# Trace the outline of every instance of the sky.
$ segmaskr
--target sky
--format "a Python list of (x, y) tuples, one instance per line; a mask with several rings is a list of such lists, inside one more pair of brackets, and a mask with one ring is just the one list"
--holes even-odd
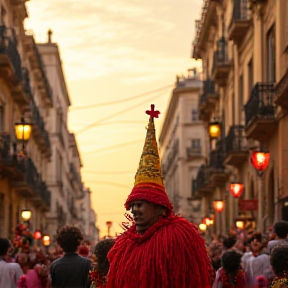
[(52, 41), (58, 43), (69, 93), (72, 104), (69, 110), (68, 126), (70, 131), (75, 133), (83, 163), (82, 176), (85, 186), (90, 187), (92, 192), (92, 206), (97, 215), (97, 226), (100, 230), (101, 237), (107, 234), (106, 221), (112, 221), (111, 236), (124, 230), (119, 226), (125, 219), (124, 203), (134, 185), (134, 178), (139, 162), (145, 140), (148, 117), (145, 113), (152, 103), (161, 112), (160, 119), (155, 119), (157, 137), (159, 137), (166, 110), (177, 75), (187, 74), (187, 70), (198, 64), (191, 58), (191, 46), (195, 30), (195, 20), (200, 18), (202, 0), (196, 0), (76, 0), (32, 0), (27, 3), (29, 17), (25, 22), (26, 29), (33, 31), (37, 42), (46, 42), (48, 28), (53, 30)]

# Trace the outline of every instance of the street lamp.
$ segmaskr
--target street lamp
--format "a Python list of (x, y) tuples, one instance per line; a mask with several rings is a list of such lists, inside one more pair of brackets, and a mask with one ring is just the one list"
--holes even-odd
[(18, 141), (22, 141), (22, 150), (21, 152), (25, 154), (25, 144), (29, 139), (31, 134), (32, 128), (32, 124), (27, 122), (25, 122), (24, 117), (21, 117), (21, 121), (16, 123), (15, 124), (15, 131), (16, 137)]
[(210, 218), (208, 217), (204, 217), (202, 221), (202, 224), (206, 224), (204, 225), (208, 226), (212, 223), (210, 223)]
[(41, 239), (42, 236), (40, 231), (38, 230), (36, 230), (33, 235), (34, 239), (37, 240)]
[(245, 186), (241, 183), (231, 183), (229, 186), (230, 193), (232, 194), (234, 198), (238, 198), (241, 197), (244, 187)]
[(201, 232), (205, 232), (207, 228), (207, 225), (203, 223), (201, 223), (200, 225), (199, 223), (199, 228)]
[(48, 247), (50, 245), (51, 241), (51, 239), (49, 235), (43, 235), (42, 240), (43, 245), (46, 247)]
[(221, 133), (221, 126), (219, 122), (218, 121), (214, 121), (214, 122), (209, 123), (208, 130), (209, 135), (211, 139), (213, 139), (218, 138), (218, 137)]
[(253, 151), (251, 157), (251, 162), (254, 167), (257, 171), (260, 176), (262, 176), (264, 171), (265, 171), (269, 164), (270, 158), (270, 154), (269, 152), (259, 151)]
[(236, 227), (240, 229), (243, 229), (245, 225), (245, 224), (243, 220), (237, 220), (236, 223)]
[(23, 209), (21, 212), (21, 219), (22, 217), (23, 221), (28, 222), (31, 218), (32, 214), (31, 210), (27, 209)]
[(224, 210), (225, 206), (225, 202), (222, 200), (217, 200), (213, 201), (213, 208), (214, 208), (216, 212), (222, 212)]

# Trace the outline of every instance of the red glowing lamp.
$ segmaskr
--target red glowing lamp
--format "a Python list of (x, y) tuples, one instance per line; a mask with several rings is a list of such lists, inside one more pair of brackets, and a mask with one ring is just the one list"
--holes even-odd
[(230, 193), (232, 194), (234, 198), (238, 198), (241, 197), (244, 187), (245, 186), (241, 183), (231, 183), (229, 186)]
[(37, 230), (35, 231), (33, 236), (35, 240), (37, 240), (41, 239), (42, 236), (40, 231)]
[(216, 212), (222, 212), (224, 210), (225, 206), (225, 202), (221, 200), (216, 200), (218, 201), (213, 201), (213, 206)]
[(260, 172), (264, 172), (268, 166), (269, 165), (270, 157), (270, 153), (268, 152), (257, 151), (253, 151), (252, 153), (251, 160), (252, 164), (257, 171)]
[(207, 226), (211, 225), (210, 224), (210, 218), (208, 217), (204, 217), (202, 221), (202, 223), (206, 225)]

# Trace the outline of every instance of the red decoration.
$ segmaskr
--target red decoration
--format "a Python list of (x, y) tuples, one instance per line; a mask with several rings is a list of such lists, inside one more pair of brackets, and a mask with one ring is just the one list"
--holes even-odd
[(241, 197), (244, 187), (244, 185), (240, 183), (233, 183), (229, 185), (229, 189), (231, 193), (233, 196), (233, 197), (237, 198)]
[(37, 240), (41, 239), (42, 236), (40, 231), (37, 230), (35, 231), (33, 236), (35, 240)]
[(270, 157), (270, 153), (268, 152), (262, 152), (254, 151), (252, 154), (251, 160), (252, 164), (257, 171), (261, 172), (265, 171), (269, 164)]
[(150, 115), (150, 118), (158, 118), (158, 117), (160, 113), (159, 111), (155, 111), (154, 109), (155, 105), (153, 104), (151, 104), (151, 110), (147, 110), (146, 113), (146, 114)]
[(254, 211), (258, 210), (258, 200), (256, 199), (249, 200), (239, 199), (239, 210), (242, 211), (250, 211), (254, 210)]
[(210, 224), (210, 218), (208, 217), (204, 217), (202, 221), (202, 223), (206, 225), (207, 226), (211, 225)]
[(225, 205), (224, 201), (220, 200), (216, 200), (218, 201), (213, 201), (213, 206), (215, 210), (215, 211), (220, 212), (222, 212), (224, 209)]

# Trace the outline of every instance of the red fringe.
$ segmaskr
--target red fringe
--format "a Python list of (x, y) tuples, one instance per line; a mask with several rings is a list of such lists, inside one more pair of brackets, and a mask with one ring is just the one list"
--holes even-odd
[(207, 288), (211, 288), (211, 264), (205, 246), (204, 240), (199, 234), (197, 228), (186, 220), (180, 217), (174, 215), (167, 218), (162, 218), (146, 232), (142, 235), (137, 234), (135, 224), (126, 232), (118, 238), (108, 255), (110, 266), (107, 288)]
[(133, 201), (140, 200), (145, 200), (149, 202), (152, 202), (156, 204), (161, 205), (167, 208), (171, 214), (173, 211), (173, 207), (166, 193), (164, 186), (162, 186), (152, 183), (145, 183), (143, 184), (137, 184), (132, 190), (126, 201), (125, 206), (125, 207), (128, 211), (130, 209), (130, 205)]

